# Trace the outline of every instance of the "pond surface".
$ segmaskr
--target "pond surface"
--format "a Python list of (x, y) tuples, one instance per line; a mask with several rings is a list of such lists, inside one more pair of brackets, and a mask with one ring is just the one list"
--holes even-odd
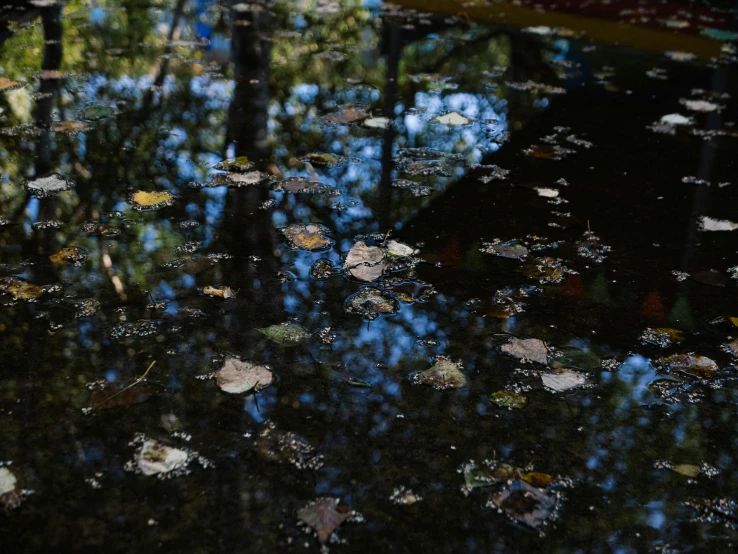
[(737, 408), (738, 310), (738, 149), (735, 11), (722, 4), (593, 3), (582, 12), (550, 3), (498, 3), (414, 2), (289, 2), (226, 5), (203, 1), (70, 3), (3, 10), (0, 62), (0, 539), (3, 552), (480, 552), (729, 552), (738, 538)]

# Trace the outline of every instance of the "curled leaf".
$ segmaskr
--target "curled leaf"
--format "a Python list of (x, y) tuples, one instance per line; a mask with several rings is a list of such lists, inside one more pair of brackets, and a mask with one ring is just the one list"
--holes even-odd
[(311, 335), (305, 328), (299, 325), (290, 323), (285, 323), (278, 325), (274, 325), (263, 328), (257, 328), (256, 330), (282, 346), (295, 346), (308, 339)]

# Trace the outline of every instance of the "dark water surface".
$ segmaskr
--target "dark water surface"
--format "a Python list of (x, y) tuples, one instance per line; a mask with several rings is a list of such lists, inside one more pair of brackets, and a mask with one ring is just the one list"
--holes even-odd
[[(367, 1), (221, 5), (207, 2), (71, 2), (66, 5), (6, 11), (0, 56), (0, 548), (4, 552), (319, 552), (323, 538), (332, 552), (730, 552), (738, 537), (737, 409), (738, 301), (738, 118), (733, 11), (686, 3), (623, 6), (620, 15), (601, 15), (618, 33), (604, 36), (593, 15), (541, 28), (473, 22), (483, 3), (431, 2), (432, 15)], [(260, 391), (228, 392), (222, 367), (239, 377), (254, 369), (234, 358), (260, 365)], [(695, 57), (682, 62), (658, 46), (667, 34)], [(140, 209), (138, 191), (170, 193), (157, 209)], [(433, 388), (416, 375), (438, 362), (445, 371)], [(343, 264), (351, 248), (373, 256), (369, 265)], [(244, 155), (250, 163), (225, 173), (214, 165)], [(533, 340), (525, 357), (517, 339)], [(641, 16), (643, 26), (616, 25)]]

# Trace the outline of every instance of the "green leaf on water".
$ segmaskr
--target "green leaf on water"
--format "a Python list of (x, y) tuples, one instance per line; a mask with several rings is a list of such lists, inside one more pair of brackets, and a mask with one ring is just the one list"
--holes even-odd
[(296, 324), (284, 323), (279, 325), (274, 325), (263, 328), (257, 328), (256, 330), (265, 335), (272, 340), (283, 346), (296, 346), (310, 337), (310, 333), (303, 327)]
[(527, 404), (527, 399), (524, 394), (504, 390), (500, 390), (490, 394), (490, 401), (494, 404), (501, 408), (516, 409), (522, 408)]

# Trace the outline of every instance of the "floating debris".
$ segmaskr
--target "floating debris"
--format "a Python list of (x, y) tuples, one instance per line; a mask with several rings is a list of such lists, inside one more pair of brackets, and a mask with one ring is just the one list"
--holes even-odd
[(445, 390), (451, 388), (461, 388), (465, 386), (467, 382), (466, 378), (460, 370), (460, 364), (456, 363), (445, 357), (437, 357), (433, 366), (426, 370), (416, 373), (412, 375), (412, 381), (417, 384), (431, 385), (437, 390)]
[(520, 339), (511, 337), (509, 342), (501, 346), (501, 351), (506, 354), (524, 361), (528, 361), (546, 365), (548, 362), (548, 349), (546, 345), (543, 341), (534, 338), (528, 339)]
[(684, 332), (679, 330), (668, 328), (647, 328), (638, 339), (643, 342), (666, 348), (670, 347), (673, 343), (682, 343), (686, 338)]
[(51, 123), (51, 130), (54, 132), (69, 135), (75, 135), (79, 133), (88, 131), (90, 127), (87, 123), (78, 121), (60, 121)]
[(310, 276), (316, 279), (326, 279), (344, 274), (340, 268), (335, 266), (331, 260), (327, 259), (320, 259), (313, 263), (309, 272)]
[(171, 193), (163, 191), (161, 192), (152, 192), (142, 191), (138, 190), (130, 194), (128, 199), (134, 210), (140, 211), (151, 210), (155, 210), (170, 206), (174, 203), (175, 197)]
[(519, 392), (512, 391), (503, 389), (492, 393), (489, 398), (492, 403), (501, 408), (514, 409), (519, 409), (524, 407), (527, 403), (527, 399), (525, 395)]
[(381, 314), (395, 314), (398, 308), (398, 301), (388, 293), (374, 287), (365, 286), (355, 293), (348, 297), (345, 303), (345, 312), (350, 313), (361, 314), (366, 320), (374, 320)]
[(725, 287), (728, 283), (728, 278), (718, 271), (714, 270), (709, 270), (700, 272), (690, 275), (690, 279), (691, 279), (702, 284), (720, 287)]
[(693, 520), (695, 522), (713, 524), (721, 524), (728, 528), (733, 529), (738, 528), (738, 504), (732, 499), (725, 497), (712, 499), (698, 498), (692, 498), (684, 502), (683, 505), (693, 509), (695, 513)]
[(674, 113), (672, 114), (668, 114), (661, 117), (660, 122), (665, 124), (677, 126), (687, 126), (694, 125), (695, 122), (693, 118), (686, 116), (684, 116), (678, 113)]
[(326, 250), (333, 246), (334, 242), (329, 236), (329, 230), (320, 224), (309, 224), (305, 225), (293, 224), (285, 228), (281, 229), (282, 234), (287, 238), (293, 248), (297, 249), (301, 249), (313, 252)]
[(357, 241), (352, 247), (348, 253), (344, 262), (344, 266), (353, 277), (361, 281), (368, 282), (374, 281), (380, 278), (389, 266), (389, 264), (385, 259), (385, 253), (382, 248), (375, 246), (368, 246), (364, 241)]
[(25, 84), (19, 81), (12, 80), (5, 77), (0, 77), (0, 93), (12, 91), (21, 88), (25, 86)]
[(539, 257), (532, 260), (524, 265), (522, 269), (523, 273), (530, 278), (535, 279), (541, 284), (554, 283), (552, 284), (560, 283), (563, 279), (566, 273), (574, 273), (561, 263), (561, 261), (550, 257)]
[(62, 175), (57, 173), (52, 173), (50, 175), (25, 182), (24, 186), (27, 191), (39, 198), (45, 198), (57, 193), (69, 190), (76, 184), (73, 181)]
[(253, 186), (259, 185), (269, 179), (269, 175), (257, 170), (243, 173), (237, 172), (222, 173), (214, 175), (211, 181), (203, 184), (197, 183), (190, 183), (190, 188), (211, 188), (223, 186), (233, 188)]
[(576, 243), (578, 255), (591, 260), (596, 263), (602, 263), (607, 256), (605, 255), (611, 252), (611, 247), (603, 244), (599, 238), (593, 233), (589, 231), (585, 231), (582, 240)]
[(256, 165), (246, 156), (240, 156), (235, 158), (223, 160), (214, 166), (215, 169), (228, 172), (241, 173), (246, 173), (251, 171)]
[(346, 163), (356, 163), (360, 161), (355, 158), (346, 157), (329, 153), (317, 153), (311, 153), (299, 158), (299, 161), (306, 164), (310, 164), (317, 167), (331, 167)]
[(436, 292), (435, 288), (430, 284), (417, 280), (407, 281), (403, 280), (390, 284), (385, 288), (396, 298), (405, 303), (420, 303), (427, 302)]
[(732, 231), (738, 229), (738, 224), (727, 220), (716, 219), (705, 216), (699, 217), (699, 231)]
[(414, 197), (426, 197), (432, 195), (434, 191), (432, 187), (420, 184), (410, 180), (404, 179), (400, 179), (392, 182), (392, 187), (409, 191)]
[(284, 324), (274, 325), (263, 328), (257, 328), (256, 330), (281, 345), (287, 347), (296, 346), (311, 337), (311, 334), (302, 326), (292, 323), (282, 323)]
[(413, 492), (411, 489), (400, 486), (399, 488), (395, 488), (392, 495), (389, 498), (392, 503), (396, 505), (407, 506), (415, 504), (423, 500), (423, 497)]
[(321, 545), (325, 545), (329, 540), (331, 536), (344, 521), (363, 521), (363, 517), (358, 513), (340, 505), (340, 499), (336, 498), (321, 497), (301, 508), (297, 513), (299, 520), (303, 523), (310, 529), (315, 532)]
[(677, 51), (668, 51), (664, 53), (668, 58), (674, 61), (681, 62), (689, 62), (694, 61), (698, 58), (694, 53), (689, 52)]
[(391, 126), (391, 120), (386, 117), (374, 117), (366, 119), (363, 123), (363, 125), (368, 128), (386, 129)]
[(519, 480), (514, 482), (503, 490), (492, 495), (488, 503), (489, 507), (496, 508), (499, 513), (505, 514), (508, 518), (517, 523), (521, 523), (537, 530), (546, 525), (556, 517), (560, 502), (560, 498), (556, 493), (532, 486), (523, 481)]
[(397, 159), (398, 169), (400, 169), (406, 174), (412, 176), (438, 176), (449, 177), (450, 175), (445, 164), (438, 160), (417, 160)]
[(585, 386), (588, 382), (586, 376), (578, 372), (568, 369), (559, 369), (558, 371), (550, 373), (541, 373), (540, 377), (545, 388), (553, 392), (559, 393)]
[(10, 467), (10, 462), (0, 464), (0, 508), (4, 512), (17, 508), (22, 502), (24, 498), (33, 492), (24, 489), (25, 475), (22, 470), (14, 467)]
[(454, 126), (466, 126), (471, 124), (472, 120), (466, 117), (455, 111), (453, 111), (442, 115), (434, 117), (432, 120), (433, 122), (445, 125)]
[(565, 148), (557, 144), (545, 144), (541, 145), (535, 144), (525, 149), (524, 148), (523, 153), (528, 156), (540, 159), (559, 161), (572, 154), (577, 153), (574, 150)]
[(253, 391), (257, 392), (270, 386), (274, 380), (274, 376), (272, 371), (268, 366), (255, 363), (247, 360), (243, 360), (231, 355), (227, 355), (222, 365), (215, 373), (215, 378), (217, 383), (221, 390), (228, 393), (237, 394)]
[(15, 300), (23, 300), (33, 302), (43, 295), (50, 291), (50, 287), (36, 285), (15, 277), (2, 277), (0, 280), (0, 291), (9, 294)]
[(160, 479), (165, 479), (182, 475), (189, 473), (187, 466), (196, 457), (196, 453), (167, 446), (155, 440), (147, 438), (143, 435), (139, 435), (128, 445), (138, 447), (133, 459), (125, 464), (124, 470), (147, 476), (155, 475)]
[(721, 110), (724, 106), (719, 105), (708, 101), (700, 100), (680, 99), (680, 103), (690, 110), (699, 112), (703, 113), (707, 113)]
[(117, 323), (108, 333), (110, 337), (117, 340), (121, 340), (132, 337), (150, 337), (156, 335), (158, 332), (158, 322), (154, 320), (144, 319), (134, 322), (127, 322), (125, 321)]
[(236, 293), (228, 286), (215, 286), (209, 285), (202, 288), (203, 294), (214, 297), (223, 298), (224, 300), (228, 300), (235, 297)]
[(298, 177), (292, 177), (276, 183), (272, 189), (278, 192), (285, 192), (291, 194), (323, 194), (331, 197), (340, 196), (341, 192), (335, 188), (317, 181), (313, 181)]
[(657, 362), (664, 370), (694, 379), (714, 379), (719, 369), (715, 361), (705, 356), (695, 355), (691, 354), (677, 354), (664, 358), (660, 358)]
[(389, 240), (386, 244), (385, 250), (388, 255), (394, 258), (406, 258), (417, 254), (420, 251), (406, 244), (399, 242), (395, 240)]
[(322, 123), (326, 125), (345, 125), (349, 124), (360, 123), (369, 118), (369, 114), (365, 106), (351, 106), (350, 107), (346, 107), (339, 111), (325, 115), (321, 119)]
[(304, 438), (292, 432), (284, 432), (278, 429), (272, 421), (266, 421), (255, 442), (255, 446), (258, 453), (268, 460), (280, 463), (288, 463), (299, 469), (309, 469), (315, 471), (321, 468), (324, 463), (324, 457), (318, 454), (315, 448)]
[(503, 242), (499, 239), (495, 239), (491, 242), (483, 242), (479, 252), (481, 252), (506, 258), (522, 260), (526, 258), (529, 252), (528, 248), (522, 244), (519, 240), (515, 239), (505, 242)]
[(80, 318), (93, 316), (100, 310), (101, 306), (100, 302), (94, 299), (85, 299), (81, 300), (73, 300), (68, 302), (75, 308), (76, 312), (75, 317)]
[(87, 413), (97, 410), (104, 410), (125, 407), (145, 402), (160, 390), (160, 387), (139, 379), (132, 384), (121, 388), (120, 384), (103, 381), (92, 383), (87, 387), (91, 392), (89, 401), (91, 406), (84, 410)]
[(83, 248), (74, 246), (72, 247), (65, 248), (58, 252), (48, 257), (51, 262), (59, 264), (68, 264), (79, 267), (86, 261), (89, 259), (89, 253)]

